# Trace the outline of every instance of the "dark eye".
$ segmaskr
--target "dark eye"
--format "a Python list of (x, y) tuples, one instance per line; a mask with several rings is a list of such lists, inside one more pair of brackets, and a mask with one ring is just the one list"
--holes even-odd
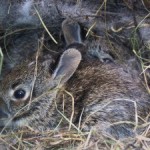
[(22, 89), (17, 89), (14, 93), (14, 97), (17, 99), (21, 99), (25, 97), (26, 93), (26, 91)]

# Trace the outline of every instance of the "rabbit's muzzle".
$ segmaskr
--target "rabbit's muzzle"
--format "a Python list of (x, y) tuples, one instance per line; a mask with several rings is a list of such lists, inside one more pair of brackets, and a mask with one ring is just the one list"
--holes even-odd
[(6, 103), (2, 100), (0, 100), (0, 120), (5, 118), (9, 118), (10, 116), (10, 112)]
[(11, 120), (12, 117), (11, 112), (8, 107), (6, 103), (2, 100), (0, 100), (0, 126), (1, 128), (6, 126), (10, 124), (12, 119)]

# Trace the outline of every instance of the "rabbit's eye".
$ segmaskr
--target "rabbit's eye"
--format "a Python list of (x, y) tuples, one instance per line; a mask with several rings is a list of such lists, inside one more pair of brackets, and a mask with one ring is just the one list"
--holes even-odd
[(18, 86), (14, 87), (14, 90), (11, 86), (11, 89), (9, 91), (9, 95), (12, 101), (16, 102), (20, 102), (23, 101), (21, 102), (28, 100), (29, 96), (30, 96), (30, 92), (31, 88), (29, 85), (19, 84), (21, 85), (16, 85)]
[(22, 89), (17, 89), (14, 93), (14, 97), (17, 99), (23, 99), (26, 95), (26, 91)]

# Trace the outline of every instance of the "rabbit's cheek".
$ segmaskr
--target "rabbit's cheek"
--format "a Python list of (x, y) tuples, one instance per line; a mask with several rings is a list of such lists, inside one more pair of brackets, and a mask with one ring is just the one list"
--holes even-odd
[(20, 108), (23, 108), (26, 104), (28, 102), (24, 101), (14, 101), (16, 102), (12, 101), (11, 102), (11, 106), (12, 112), (16, 112), (20, 110), (22, 109)]

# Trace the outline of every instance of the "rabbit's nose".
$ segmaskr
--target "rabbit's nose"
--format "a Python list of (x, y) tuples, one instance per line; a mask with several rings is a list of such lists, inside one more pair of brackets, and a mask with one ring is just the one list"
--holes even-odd
[(6, 103), (2, 100), (0, 100), (0, 119), (9, 118), (10, 117), (10, 113)]

